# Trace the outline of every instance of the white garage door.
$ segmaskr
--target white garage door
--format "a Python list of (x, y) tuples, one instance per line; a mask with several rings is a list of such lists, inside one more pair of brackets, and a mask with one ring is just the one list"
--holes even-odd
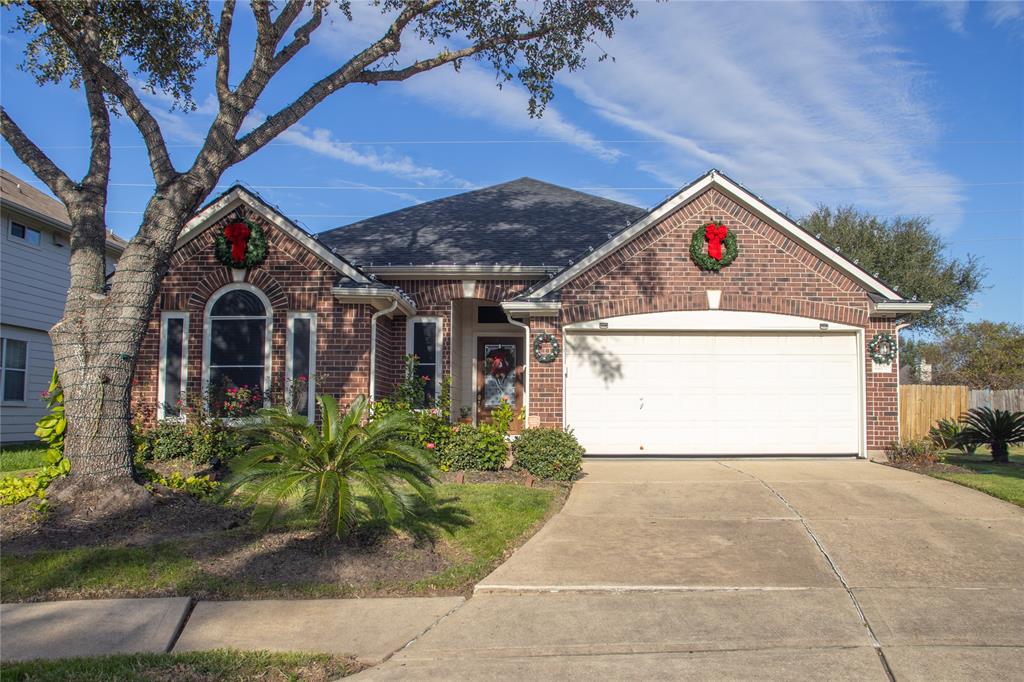
[(859, 449), (860, 398), (857, 337), (853, 334), (793, 333), (579, 333), (566, 335), (565, 420), (590, 454), (635, 455), (724, 455), (857, 454)]

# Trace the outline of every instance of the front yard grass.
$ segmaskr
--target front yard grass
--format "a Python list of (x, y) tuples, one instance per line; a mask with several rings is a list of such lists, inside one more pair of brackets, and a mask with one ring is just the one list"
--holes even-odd
[(0, 450), (0, 472), (4, 473), (19, 472), (28, 472), (39, 468), (45, 465), (46, 448), (36, 444), (15, 446), (8, 446)]
[(359, 670), (360, 666), (350, 659), (322, 654), (254, 652), (246, 652), (231, 650), (213, 650), (191, 653), (114, 655), (90, 658), (77, 658), (4, 663), (3, 680), (31, 682), (63, 682), (70, 679), (79, 682), (107, 682), (111, 680), (122, 682), (213, 682), (217, 681), (246, 682), (253, 680), (272, 682), (299, 680), (306, 682), (325, 682), (349, 675)]
[(111, 535), (98, 545), (53, 550), (46, 547), (32, 552), (5, 551), (0, 566), (3, 602), (71, 599), (181, 595), (207, 599), (385, 596), (466, 593), (513, 549), (531, 535), (564, 502), (565, 490), (559, 487), (534, 488), (508, 483), (443, 483), (435, 486), (442, 505), (394, 530), (371, 529), (343, 543), (322, 543), (309, 528), (292, 529), (263, 536), (246, 527), (207, 530), (185, 538), (151, 535), (152, 543), (133, 537), (127, 547), (123, 538)]
[(947, 450), (940, 454), (940, 458), (943, 463), (969, 470), (968, 472), (936, 471), (928, 473), (934, 477), (951, 481), (986, 493), (990, 495), (1024, 507), (1024, 446), (1010, 446), (1010, 464), (992, 463), (989, 447), (985, 446), (980, 447), (975, 455), (965, 455), (956, 450)]

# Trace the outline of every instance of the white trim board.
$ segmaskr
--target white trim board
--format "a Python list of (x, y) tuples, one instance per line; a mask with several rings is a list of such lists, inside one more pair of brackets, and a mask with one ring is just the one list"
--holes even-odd
[[(158, 387), (157, 420), (164, 420), (167, 401), (165, 380), (167, 336), (167, 319), (183, 319), (183, 331), (181, 365), (182, 407), (187, 406), (188, 355), (189, 345), (189, 334), (190, 314), (186, 311), (162, 311), (161, 316), (158, 367)], [(174, 419), (183, 421), (185, 417), (184, 410)]]
[(870, 291), (876, 291), (893, 301), (903, 301), (900, 295), (806, 232), (788, 218), (771, 207), (747, 190), (714, 169), (680, 191), (628, 228), (600, 246), (590, 254), (523, 298), (540, 298), (556, 291), (644, 232), (656, 225), (707, 190), (713, 188), (723, 193), (825, 261), (835, 266)]
[(372, 280), (361, 271), (344, 261), (280, 213), (268, 206), (243, 187), (235, 187), (194, 216), (186, 225), (175, 245), (175, 250), (179, 249), (200, 234), (213, 223), (221, 219), (241, 203), (287, 234), (343, 274), (362, 284), (373, 284)]

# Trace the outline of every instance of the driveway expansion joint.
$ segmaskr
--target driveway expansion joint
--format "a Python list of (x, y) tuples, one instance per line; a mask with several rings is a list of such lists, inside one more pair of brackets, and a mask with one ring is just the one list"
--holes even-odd
[(891, 682), (895, 682), (896, 678), (886, 657), (881, 644), (858, 599), (834, 560), (829, 554), (820, 540), (813, 531), (802, 514), (781, 494), (772, 486), (762, 479), (748, 472), (737, 469), (719, 461), (719, 465), (728, 469), (742, 473), (761, 483), (764, 487), (779, 499), (797, 518), (842, 585), (855, 608), (877, 654), (880, 662), (887, 677)]

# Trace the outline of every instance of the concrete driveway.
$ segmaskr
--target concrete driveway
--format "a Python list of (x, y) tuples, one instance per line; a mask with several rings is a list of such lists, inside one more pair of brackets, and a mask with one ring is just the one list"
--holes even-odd
[(1024, 510), (966, 488), (864, 461), (729, 461), (590, 461), (562, 511), (512, 557), (477, 586), (475, 596), (381, 666), (360, 675), (368, 679), (645, 679), (1000, 680), (1021, 676), (1024, 659)]

